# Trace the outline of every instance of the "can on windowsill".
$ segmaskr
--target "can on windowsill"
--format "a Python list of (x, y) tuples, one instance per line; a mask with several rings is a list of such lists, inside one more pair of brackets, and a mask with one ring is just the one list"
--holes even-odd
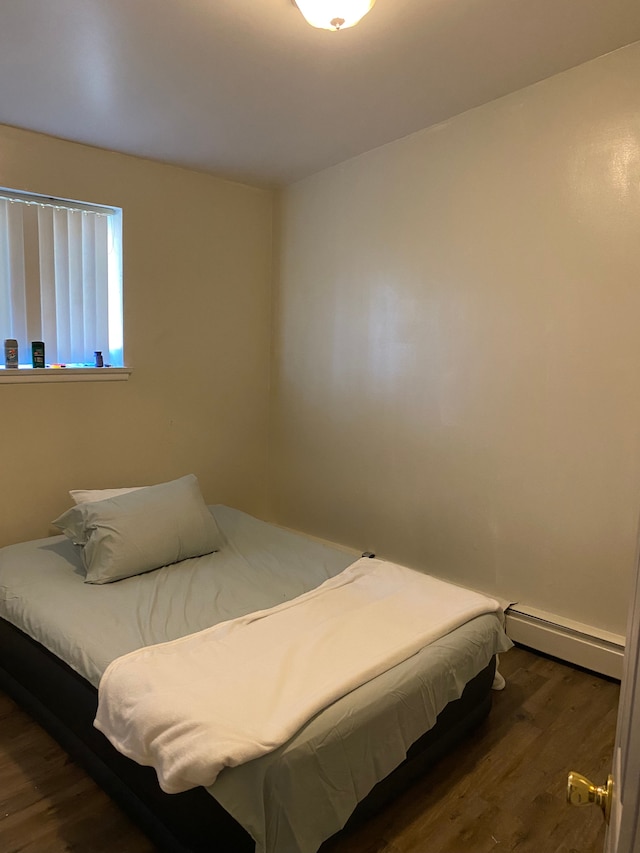
[(5, 339), (5, 368), (9, 369), (12, 368), (18, 368), (18, 343), (16, 339)]

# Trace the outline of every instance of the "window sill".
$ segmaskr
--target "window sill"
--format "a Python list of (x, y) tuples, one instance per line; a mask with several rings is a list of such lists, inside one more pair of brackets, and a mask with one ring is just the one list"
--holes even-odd
[(126, 367), (97, 368), (93, 367), (81, 368), (41, 368), (21, 367), (17, 369), (7, 369), (0, 366), (0, 384), (50, 383), (55, 382), (110, 381), (127, 381), (133, 369)]

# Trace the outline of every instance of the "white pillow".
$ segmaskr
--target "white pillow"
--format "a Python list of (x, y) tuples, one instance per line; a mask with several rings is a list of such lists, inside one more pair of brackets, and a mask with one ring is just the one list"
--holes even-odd
[(76, 505), (85, 502), (91, 502), (109, 499), (146, 487), (132, 487), (130, 488), (109, 489), (95, 490), (70, 490), (69, 494)]
[(218, 550), (223, 545), (223, 538), (201, 495), (196, 477), (190, 475), (168, 483), (136, 489), (109, 499), (80, 502), (53, 522), (65, 535), (82, 548), (82, 557), (86, 572), (86, 582), (100, 584), (115, 581)]

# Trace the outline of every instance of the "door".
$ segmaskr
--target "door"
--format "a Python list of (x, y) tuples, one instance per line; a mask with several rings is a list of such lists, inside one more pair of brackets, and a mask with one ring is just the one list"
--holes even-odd
[(640, 671), (640, 560), (638, 558), (631, 593), (631, 602), (627, 633), (627, 638), (613, 761), (613, 793), (609, 826), (605, 843), (605, 853), (640, 853), (640, 829), (638, 825), (640, 817)]

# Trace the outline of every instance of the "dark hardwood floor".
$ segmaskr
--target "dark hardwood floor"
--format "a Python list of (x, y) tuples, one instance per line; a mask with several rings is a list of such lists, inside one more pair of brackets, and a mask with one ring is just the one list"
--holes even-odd
[[(330, 843), (330, 853), (525, 853), (601, 853), (604, 841), (604, 825), (600, 811), (595, 807), (571, 808), (564, 803), (567, 771), (577, 770), (601, 785), (610, 769), (616, 720), (619, 684), (517, 647), (501, 657), (500, 668), (507, 680), (506, 690), (494, 694), (493, 709), (487, 721), (452, 754), (374, 819)], [(151, 853), (154, 848), (131, 822), (59, 748), (56, 743), (6, 696), (0, 693), (0, 853), (103, 853)]]

